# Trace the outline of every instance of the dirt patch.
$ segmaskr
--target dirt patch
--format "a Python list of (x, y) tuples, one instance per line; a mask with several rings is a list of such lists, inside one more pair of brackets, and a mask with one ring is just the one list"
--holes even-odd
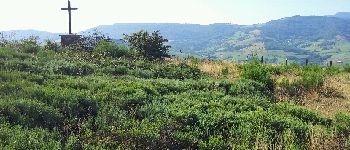
[(311, 97), (308, 97), (305, 101), (305, 106), (309, 108), (327, 116), (332, 117), (338, 112), (345, 112), (350, 113), (350, 74), (343, 74), (328, 78), (326, 81), (325, 86), (336, 91), (330, 91), (332, 92), (336, 92), (336, 94), (332, 97), (327, 96), (320, 94), (315, 95)]

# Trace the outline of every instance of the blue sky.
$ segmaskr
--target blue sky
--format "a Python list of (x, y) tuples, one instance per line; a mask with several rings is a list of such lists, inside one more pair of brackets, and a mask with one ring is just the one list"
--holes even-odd
[[(330, 15), (339, 12), (350, 12), (350, 0), (71, 0), (73, 6), (77, 7), (80, 9), (73, 12), (73, 32), (77, 32), (100, 25), (119, 23), (163, 23), (167, 22), (174, 23), (196, 23), (203, 24), (218, 23), (249, 24), (264, 23), (268, 21), (285, 17), (297, 15)], [(54, 32), (67, 32), (68, 17), (68, 13), (59, 9), (67, 6), (67, 0), (0, 0), (2, 7), (0, 10), (0, 31), (22, 29), (33, 29)]]

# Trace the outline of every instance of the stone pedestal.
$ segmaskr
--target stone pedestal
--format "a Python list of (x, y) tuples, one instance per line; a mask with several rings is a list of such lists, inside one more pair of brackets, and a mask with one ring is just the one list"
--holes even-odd
[(81, 40), (81, 35), (69, 34), (65, 35), (60, 35), (61, 39), (61, 44), (63, 47), (67, 47), (79, 44)]

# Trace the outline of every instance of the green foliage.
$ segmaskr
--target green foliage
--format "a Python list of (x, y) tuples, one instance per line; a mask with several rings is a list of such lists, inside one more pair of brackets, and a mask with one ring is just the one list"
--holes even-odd
[(75, 90), (70, 88), (64, 88), (58, 89), (54, 87), (47, 87), (45, 88), (31, 88), (27, 89), (27, 93), (34, 99), (38, 99), (38, 100), (47, 104), (59, 110), (65, 117), (74, 118), (86, 118), (92, 116), (96, 116), (98, 111), (98, 107), (96, 102), (91, 100), (87, 92), (79, 90)]
[(252, 80), (244, 79), (238, 79), (232, 84), (228, 93), (235, 96), (248, 96), (252, 95), (265, 96), (271, 96), (271, 95), (270, 91), (266, 88), (264, 84)]
[(4, 119), (12, 124), (16, 124), (24, 126), (33, 127), (42, 127), (46, 128), (51, 129), (58, 127), (61, 127), (63, 124), (63, 116), (56, 110), (55, 109), (44, 104), (36, 101), (22, 99), (24, 100), (15, 100), (11, 99), (7, 100), (3, 99), (1, 104), (0, 105), (0, 118)]
[(49, 131), (42, 129), (37, 128), (31, 129), (24, 128), (19, 126), (11, 126), (7, 124), (0, 124), (0, 145), (1, 149), (16, 149), (20, 150), (31, 149), (60, 149), (61, 147), (61, 137), (58, 132), (54, 131)]
[(40, 50), (40, 46), (39, 46), (37, 41), (38, 39), (38, 37), (32, 37), (34, 36), (27, 38), (29, 39), (24, 39), (20, 41), (19, 45), (19, 49), (24, 52), (27, 53), (36, 53)]
[(125, 47), (117, 46), (115, 43), (104, 40), (103, 40), (98, 43), (97, 44), (93, 51), (94, 54), (99, 54), (105, 57), (110, 57), (115, 58), (125, 56), (129, 56), (131, 55), (129, 49), (128, 49)]
[(89, 64), (82, 62), (71, 62), (63, 60), (54, 60), (52, 61), (51, 61), (46, 65), (48, 70), (53, 72), (57, 74), (69, 75), (76, 76), (83, 76), (92, 74), (95, 70), (95, 66), (91, 64)]
[(134, 33), (131, 35), (125, 35), (124, 39), (126, 40), (131, 48), (137, 50), (143, 56), (150, 59), (160, 59), (164, 57), (169, 57), (168, 53), (169, 49), (171, 46), (164, 44), (169, 41), (161, 36), (159, 31), (155, 31), (151, 34), (150, 34), (146, 31), (140, 31), (136, 33)]
[[(112, 44), (103, 42), (95, 48), (93, 53), (63, 49), (59, 51), (43, 50), (33, 54), (28, 54), (10, 47), (0, 48), (0, 149), (177, 149), (253, 149), (265, 144), (268, 148), (272, 149), (276, 146), (299, 149), (307, 149), (313, 135), (315, 126), (321, 128), (322, 132), (336, 129), (339, 134), (348, 134), (348, 116), (338, 116), (334, 120), (321, 116), (314, 112), (292, 104), (282, 104), (274, 103), (273, 91), (274, 84), (270, 74), (273, 69), (269, 66), (254, 62), (242, 65), (242, 77), (234, 80), (222, 78), (218, 79), (205, 75), (196, 65), (189, 65), (183, 61), (178, 64), (172, 64), (165, 61), (148, 60), (141, 57), (130, 57), (126, 55), (114, 55), (110, 49), (119, 48)], [(276, 69), (283, 73), (295, 73), (301, 77), (299, 81), (287, 85), (298, 84), (303, 88), (315, 89), (322, 87), (324, 79), (318, 77), (327, 74), (327, 70), (311, 66), (306, 68), (296, 67), (285, 67)]]
[(57, 51), (61, 49), (60, 44), (54, 41), (50, 40), (46, 40), (44, 47), (45, 50), (48, 50)]
[(286, 66), (287, 65), (268, 66), (268, 68), (269, 72), (274, 75), (288, 74), (298, 72), (301, 70), (301, 66), (295, 63), (292, 63)]
[(108, 37), (101, 32), (96, 30), (87, 33), (81, 37), (80, 41), (77, 45), (73, 45), (70, 49), (81, 50), (89, 52), (93, 51), (95, 47), (100, 43), (98, 42), (104, 41), (108, 41), (109, 39), (109, 37)]
[(321, 89), (323, 86), (325, 81), (325, 77), (324, 76), (321, 72), (317, 71), (306, 71), (301, 73), (301, 79), (295, 82), (297, 83), (294, 84), (301, 86), (307, 90), (314, 90)]
[(350, 73), (350, 65), (345, 65), (347, 66), (344, 66), (343, 70), (344, 68), (344, 72)]
[(320, 91), (324, 88), (325, 76), (327, 71), (324, 71), (321, 67), (315, 66), (307, 66), (302, 69), (299, 75), (298, 79), (292, 82), (288, 79), (283, 79), (279, 84), (282, 89), (284, 92), (286, 94), (293, 97), (297, 97), (302, 96), (310, 92), (315, 91)]
[(69, 137), (67, 141), (67, 144), (65, 145), (65, 149), (69, 150), (68, 149), (74, 150), (72, 149), (76, 150), (80, 150), (83, 149), (82, 143), (80, 141), (76, 136), (73, 135)]
[(227, 66), (221, 70), (221, 74), (224, 76), (230, 75), (229, 74), (229, 68)]
[(331, 123), (331, 119), (330, 119), (323, 117), (316, 113), (301, 107), (289, 104), (278, 104), (271, 108), (273, 109), (270, 110), (280, 113), (284, 113), (300, 119), (307, 123), (310, 123), (314, 125), (319, 125), (330, 126), (332, 122)]
[(270, 92), (273, 92), (275, 87), (274, 82), (269, 73), (269, 71), (267, 67), (260, 63), (257, 60), (243, 65), (243, 66), (241, 74), (241, 78), (252, 80), (263, 84)]
[(159, 78), (178, 79), (198, 79), (200, 78), (202, 74), (198, 67), (194, 66), (187, 65), (186, 63), (181, 63), (177, 65), (171, 64), (163, 66), (159, 66), (155, 72), (155, 76)]
[(348, 136), (349, 136), (350, 132), (350, 116), (347, 114), (341, 113), (337, 113), (335, 116), (335, 120), (334, 120), (337, 133), (341, 135)]
[(0, 49), (0, 59), (3, 60), (7, 60), (16, 59), (23, 60), (32, 58), (32, 56), (30, 54), (17, 52), (17, 51), (11, 48), (5, 47), (0, 47), (1, 51)]

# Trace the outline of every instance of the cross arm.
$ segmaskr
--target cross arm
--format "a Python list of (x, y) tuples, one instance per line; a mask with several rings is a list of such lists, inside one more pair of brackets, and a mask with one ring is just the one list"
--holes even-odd
[(61, 8), (61, 10), (77, 10), (79, 8), (69, 8), (71, 9), (67, 8)]

